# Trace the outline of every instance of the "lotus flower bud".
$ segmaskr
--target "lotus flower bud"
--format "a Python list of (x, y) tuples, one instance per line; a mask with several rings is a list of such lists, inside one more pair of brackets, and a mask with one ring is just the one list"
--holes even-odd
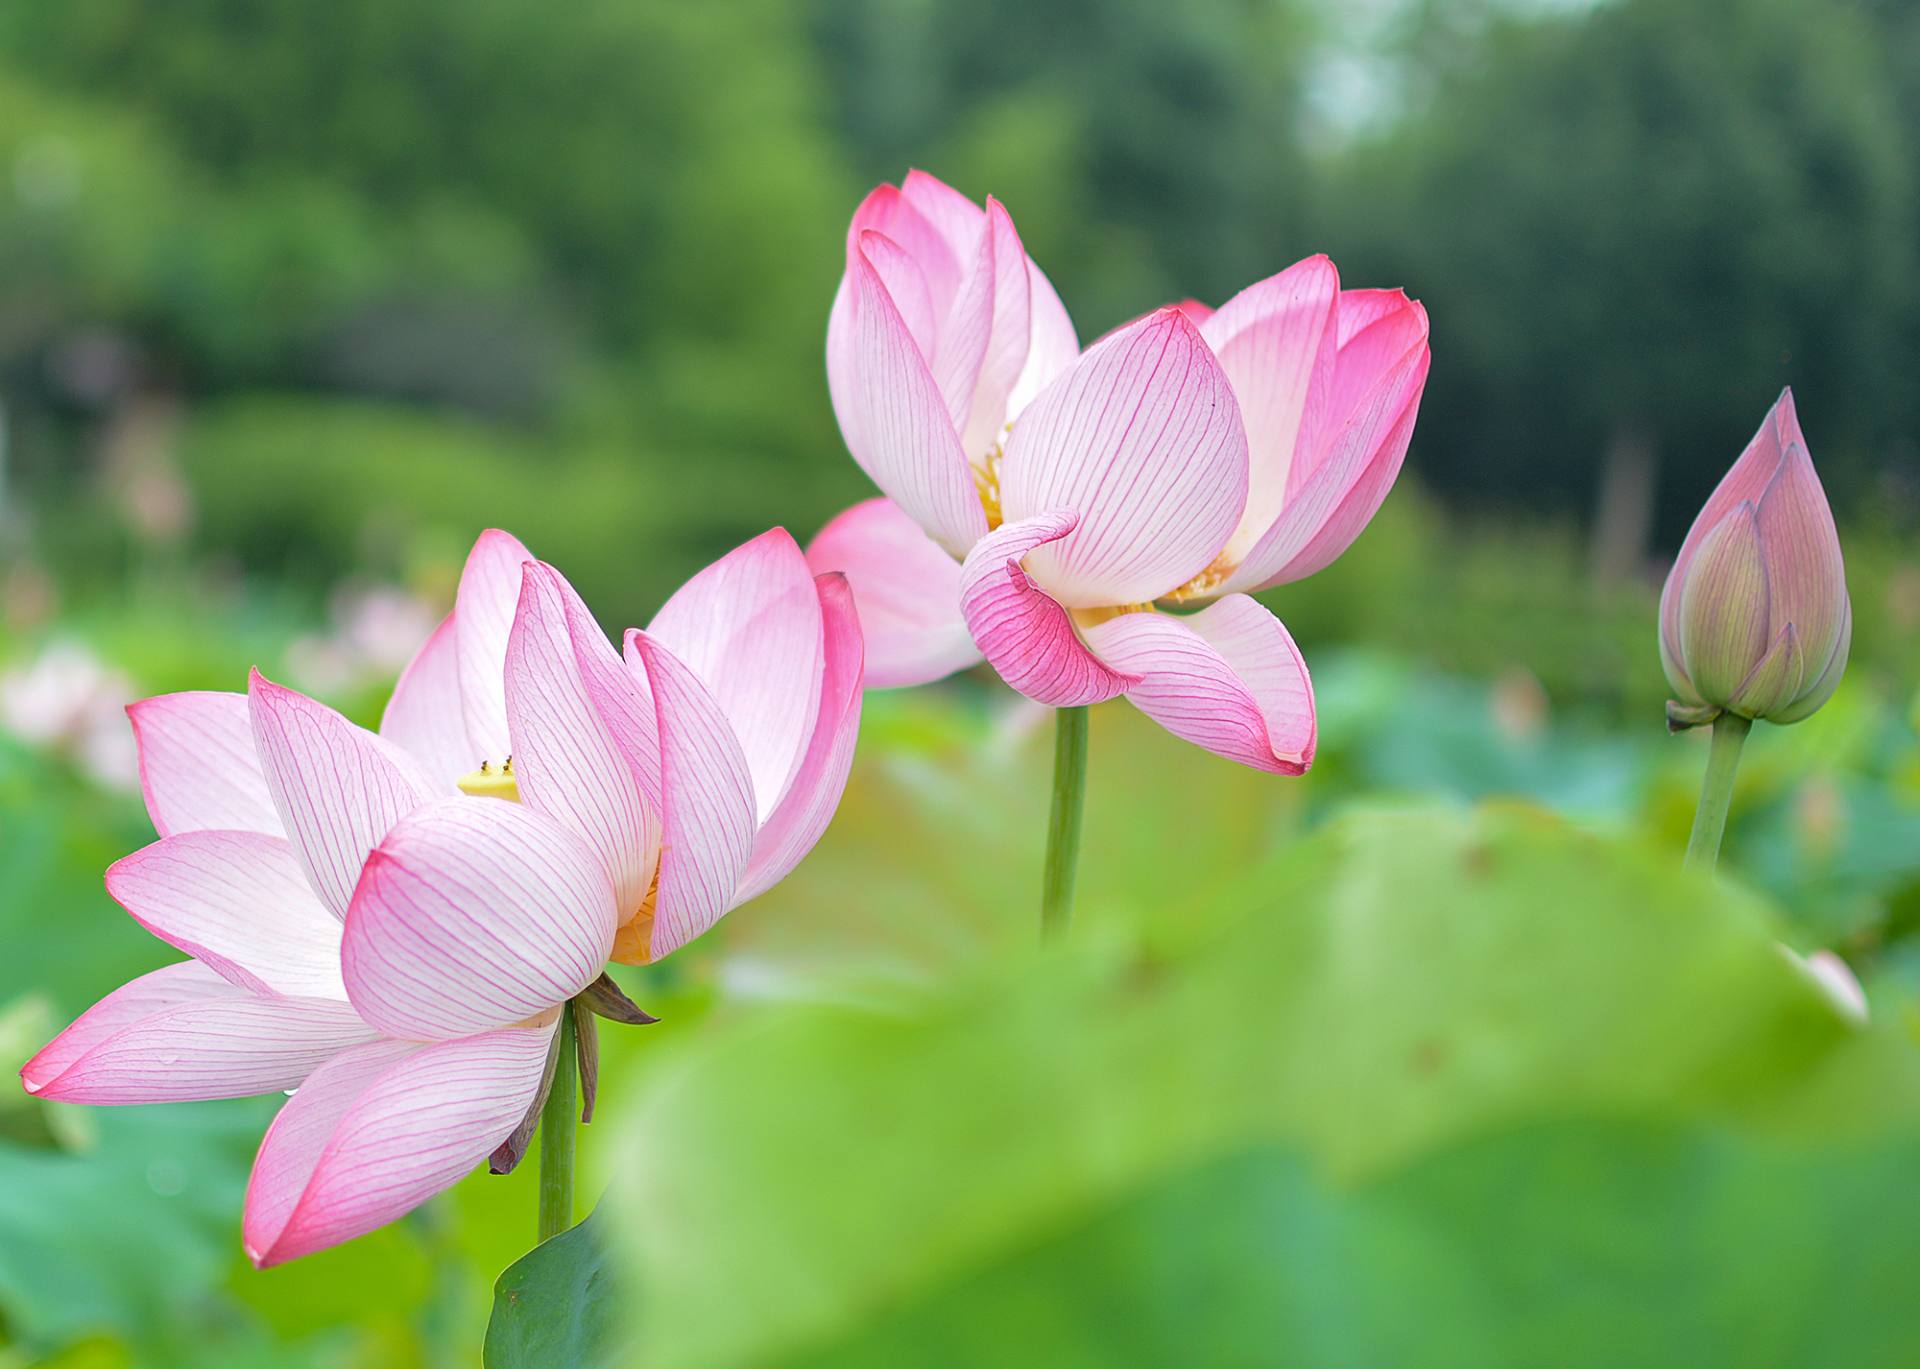
[(1709, 499), (1685, 539), (1663, 591), (1659, 615), (1663, 666), (1678, 698), (1668, 704), (1668, 724), (1675, 731), (1709, 722), (1722, 712), (1783, 724), (1807, 718), (1831, 696), (1847, 662), (1852, 625), (1841, 551), (1833, 517), (1807, 451), (1789, 391), (1783, 392), (1752, 441)]

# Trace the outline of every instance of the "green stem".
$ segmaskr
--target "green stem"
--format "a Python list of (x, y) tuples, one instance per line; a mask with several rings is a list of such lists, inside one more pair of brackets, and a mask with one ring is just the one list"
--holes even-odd
[(1686, 864), (1712, 870), (1716, 863), (1730, 805), (1735, 774), (1742, 745), (1751, 727), (1751, 720), (1728, 712), (1721, 712), (1713, 722), (1710, 749), (1699, 802), (1687, 851)]
[(560, 1019), (560, 1041), (554, 1077), (541, 1114), (538, 1214), (538, 1239), (543, 1242), (573, 1225), (576, 1124), (576, 1087), (575, 1034), (572, 1012), (563, 1006)]
[(1056, 709), (1055, 765), (1042, 898), (1041, 923), (1043, 939), (1052, 940), (1064, 935), (1070, 922), (1084, 805), (1089, 710), (1084, 706)]

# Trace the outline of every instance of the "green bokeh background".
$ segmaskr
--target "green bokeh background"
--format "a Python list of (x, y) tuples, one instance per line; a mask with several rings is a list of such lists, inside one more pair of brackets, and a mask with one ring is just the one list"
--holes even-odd
[[(1096, 709), (1078, 936), (1058, 955), (1033, 949), (1049, 747), (1045, 718), (983, 674), (871, 699), (847, 804), (802, 871), (667, 963), (624, 979), (660, 1025), (605, 1034), (604, 1114), (582, 1137), (583, 1185), (616, 1288), (617, 1360), (651, 1364), (1911, 1364), (1920, 1094), (1912, 1037), (1920, 978), (1920, 504), (1920, 6), (1903, 0), (1197, 0), (741, 0), (723, 5), (509, 0), (98, 0), (0, 10), (0, 1054), (12, 1066), (107, 989), (172, 957), (105, 897), (99, 874), (152, 831), (86, 717), (36, 731), (4, 702), (52, 648), (98, 661), (100, 703), (181, 688), (239, 688), (252, 664), (372, 722), (393, 680), (392, 650), (355, 633), (372, 602), (437, 616), (474, 534), (504, 524), (568, 572), (610, 629), (640, 622), (699, 565), (775, 522), (803, 537), (869, 489), (836, 437), (820, 357), (847, 216), (865, 188), (914, 164), (1006, 203), (1088, 339), (1166, 299), (1224, 297), (1313, 250), (1331, 252), (1349, 284), (1404, 284), (1432, 312), (1434, 368), (1405, 475), (1372, 527), (1333, 569), (1268, 595), (1313, 666), (1323, 743), (1306, 779), (1263, 778), (1183, 746), (1116, 703)], [(239, 1253), (239, 1199), (270, 1101), (82, 1111), (0, 1090), (0, 1365), (436, 1366), (477, 1360), (495, 1279), (530, 1244), (532, 1176), (473, 1177), (389, 1230), (265, 1274)], [(1705, 747), (1664, 735), (1652, 613), (1665, 561), (1701, 500), (1788, 383), (1841, 523), (1857, 625), (1852, 669), (1827, 710), (1749, 744), (1718, 891), (1677, 871)], [(1867, 983), (1874, 1026), (1851, 1028), (1773, 943), (1839, 950)]]

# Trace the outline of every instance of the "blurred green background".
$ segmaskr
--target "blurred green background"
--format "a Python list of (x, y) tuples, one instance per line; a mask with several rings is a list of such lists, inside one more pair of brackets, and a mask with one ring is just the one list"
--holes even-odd
[[(99, 872), (151, 835), (130, 782), (126, 700), (175, 688), (237, 688), (253, 663), (368, 720), (448, 599), (472, 535), (504, 524), (565, 569), (611, 628), (641, 621), (692, 570), (774, 522), (804, 537), (868, 488), (836, 437), (820, 357), (846, 220), (864, 189), (915, 164), (1007, 205), (1087, 338), (1170, 298), (1220, 299), (1311, 251), (1330, 251), (1349, 285), (1402, 284), (1430, 307), (1435, 361), (1405, 477), (1366, 536), (1329, 572), (1268, 596), (1315, 668), (1324, 745), (1304, 781), (1265, 780), (1188, 750), (1114, 704), (1097, 711), (1080, 948), (1050, 960), (1029, 953), (1044, 811), (1045, 721), (984, 676), (873, 700), (846, 812), (802, 873), (630, 988), (668, 1020), (608, 1045), (615, 1112), (586, 1135), (587, 1193), (626, 1171), (618, 1212), (647, 1363), (1264, 1363), (1540, 1363), (1914, 1363), (1895, 1312), (1913, 1261), (1920, 1116), (1909, 1036), (1920, 979), (1920, 446), (1920, 4), (1905, 0), (976, 0), (588, 0), (562, 9), (521, 0), (92, 0), (0, 8), (0, 1051), (12, 1062), (121, 980), (172, 957), (105, 898)], [(0, 1365), (447, 1365), (477, 1355), (493, 1277), (528, 1244), (531, 1182), (474, 1178), (393, 1230), (264, 1275), (239, 1256), (239, 1195), (269, 1102), (81, 1112), (0, 1097)], [(1718, 895), (1676, 877), (1703, 746), (1664, 737), (1652, 616), (1665, 556), (1787, 383), (1841, 523), (1857, 623), (1852, 670), (1828, 710), (1749, 747)], [(1868, 981), (1876, 1027), (1850, 1032), (1769, 944), (1839, 949)]]

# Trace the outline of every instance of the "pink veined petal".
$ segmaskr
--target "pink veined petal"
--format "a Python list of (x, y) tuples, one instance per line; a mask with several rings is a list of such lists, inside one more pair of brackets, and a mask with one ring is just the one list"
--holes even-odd
[(657, 812), (642, 789), (639, 776), (594, 702), (579, 658), (600, 655), (607, 670), (627, 676), (609, 641), (589, 623), (587, 640), (576, 640), (568, 619), (571, 588), (557, 571), (542, 562), (526, 566), (521, 600), (506, 657), (507, 709), (515, 745), (515, 772), (521, 797), (528, 805), (561, 821), (589, 843), (599, 857), (621, 913), (629, 916), (639, 909), (650, 887), (661, 838)]
[(1110, 665), (1139, 679), (1126, 693), (1129, 700), (1173, 734), (1228, 759), (1271, 773), (1299, 775), (1311, 764), (1316, 742), (1315, 706), (1308, 670), (1284, 625), (1261, 605), (1244, 595), (1231, 595), (1188, 617), (1149, 611), (1123, 615), (1086, 629), (1091, 648)]
[(998, 201), (988, 198), (985, 230), (979, 234), (978, 256), (943, 329), (934, 369), (969, 460), (980, 461), (1000, 443), (1009, 417), (1009, 399), (1026, 366), (1032, 338), (1031, 279), (1025, 250), (1009, 215)]
[(1021, 563), (1037, 548), (1069, 535), (1077, 525), (1073, 512), (1058, 511), (1002, 526), (981, 541), (962, 569), (961, 608), (969, 629), (985, 656), (1011, 687), (1041, 703), (1061, 707), (1094, 703), (1117, 696), (1136, 682), (1134, 677), (1114, 671), (1090, 652), (1077, 633), (1068, 611), (1033, 580)]
[(315, 892), (334, 916), (344, 918), (364, 858), (400, 817), (428, 799), (435, 787), (412, 757), (315, 700), (268, 681), (255, 670), (249, 678), (249, 696), (255, 740), (273, 797), (289, 838)]
[(1793, 624), (1805, 650), (1817, 656), (1816, 670), (1824, 664), (1839, 633), (1846, 597), (1843, 557), (1831, 509), (1805, 445), (1791, 440), (1783, 450), (1781, 463), (1757, 503), (1757, 525), (1768, 574), (1770, 632), (1777, 634)]
[(819, 710), (823, 645), (820, 602), (806, 558), (785, 528), (775, 528), (743, 544), (694, 575), (666, 602), (647, 629), (649, 636), (666, 646), (699, 679), (720, 706), (746, 758), (753, 785), (758, 820), (764, 821), (785, 795), (805, 749)]
[(287, 839), (246, 831), (195, 831), (164, 838), (114, 863), (105, 874), (107, 891), (147, 930), (188, 954), (236, 986), (259, 994), (345, 999), (339, 968), (340, 923), (316, 898)]
[(519, 1023), (566, 1001), (599, 975), (612, 948), (618, 913), (600, 859), (583, 840), (555, 819), (518, 803), (463, 797), (436, 800), (402, 819), (369, 856), (348, 913), (340, 954), (348, 997), (366, 1020), (388, 1035), (417, 1040), (440, 1040)]
[(902, 198), (937, 232), (948, 248), (957, 267), (963, 272), (973, 253), (985, 221), (981, 207), (965, 195), (929, 173), (911, 168), (901, 182)]
[(850, 583), (865, 643), (867, 688), (883, 688), (927, 684), (973, 664), (981, 658), (960, 612), (961, 566), (890, 501), (879, 497), (844, 510), (820, 531), (806, 550), (807, 565), (814, 573), (841, 572)]
[[(333, 999), (261, 997), (234, 988), (228, 996), (194, 998), (165, 1005), (92, 1040), (56, 1073), (37, 1072), (28, 1088), (39, 1096), (76, 1103), (117, 1104), (201, 1100), (240, 1097), (297, 1087), (315, 1067), (339, 1052), (375, 1039), (376, 1034), (346, 1002)], [(87, 1022), (85, 1017), (69, 1031), (79, 1033)], [(95, 1007), (99, 1012), (115, 1001), (111, 997)]]
[(149, 698), (130, 705), (127, 710), (136, 736), (142, 787), (149, 815), (159, 836), (201, 829), (250, 830), (279, 835), (284, 832), (255, 749), (245, 694), (219, 692), (185, 692)]
[(959, 557), (986, 531), (986, 518), (968, 462), (935, 381), (898, 310), (864, 251), (856, 253), (849, 267), (852, 284), (852, 394), (849, 401), (851, 452), (867, 474), (940, 544)]
[(936, 313), (923, 267), (902, 247), (880, 232), (868, 232), (860, 239), (867, 257), (901, 316), (923, 357), (932, 359), (938, 339), (941, 316)]
[(395, 1220), (466, 1175), (519, 1124), (538, 1090), (553, 1026), (490, 1031), (428, 1046), (383, 1041), (347, 1053), (319, 1068), (281, 1110), (263, 1140), (249, 1181), (243, 1240), (250, 1260), (264, 1268), (341, 1243)]
[[(847, 241), (850, 262), (864, 233), (875, 232), (899, 244), (919, 265), (927, 281), (935, 319), (943, 318), (950, 307), (972, 256), (980, 210), (956, 192), (947, 190), (948, 199), (936, 201), (918, 188), (899, 188), (884, 184), (871, 191), (858, 208), (850, 224)], [(952, 230), (951, 214), (971, 213), (975, 226), (956, 235)], [(921, 178), (909, 173), (908, 183), (917, 183)]]
[(451, 792), (459, 779), (474, 770), (487, 756), (475, 753), (466, 732), (461, 694), (455, 615), (450, 611), (402, 672), (386, 707), (379, 728), (380, 734), (414, 756), (443, 792)]
[(535, 558), (517, 538), (496, 528), (481, 533), (469, 554), (461, 575), (454, 613), (457, 663), (464, 724), (475, 768), (481, 759), (501, 763), (511, 748), (505, 705), (504, 666), (507, 643), (519, 598), (523, 565)]
[(846, 577), (827, 573), (816, 580), (824, 627), (825, 651), (820, 707), (804, 757), (788, 793), (757, 834), (746, 871), (733, 899), (736, 905), (759, 895), (780, 881), (812, 849), (829, 824), (844, 791), (857, 741), (862, 699), (863, 650), (861, 628)]
[[(1666, 581), (1669, 588), (1684, 580), (1686, 568), (1710, 530), (1719, 525), (1730, 511), (1745, 502), (1756, 506), (1782, 463), (1788, 444), (1796, 442), (1805, 448), (1790, 387), (1784, 390), (1742, 453), (1710, 495), (1688, 531)], [(1661, 627), (1663, 648), (1677, 661), (1679, 654), (1678, 595), (1662, 594)]]
[(1344, 346), (1357, 334), (1381, 319), (1407, 307), (1409, 300), (1402, 288), (1358, 288), (1342, 290), (1339, 298), (1337, 312), (1337, 345)]
[(1089, 609), (1149, 601), (1182, 585), (1211, 563), (1240, 519), (1248, 491), (1248, 459), (1245, 433), (1228, 379), (1190, 319), (1168, 307), (1098, 343), (1026, 410), (1010, 434), (1000, 471), (1002, 506), (1009, 523), (1064, 509), (1078, 514), (1078, 525), (1068, 536), (1040, 544), (1027, 557), (1026, 570), (1060, 604)]
[(1403, 298), (1401, 308), (1389, 311), (1344, 341), (1332, 360), (1332, 384), (1325, 403), (1312, 413), (1313, 421), (1303, 429), (1305, 448), (1290, 478), (1288, 493), (1291, 498), (1317, 471), (1319, 467), (1338, 446), (1335, 439), (1358, 412), (1362, 412), (1380, 379), (1400, 370), (1409, 355), (1427, 353), (1428, 323), (1423, 305)]
[(1288, 501), (1279, 518), (1246, 555), (1222, 587), (1228, 592), (1251, 591), (1304, 578), (1336, 559), (1363, 530), (1397, 477), (1409, 445), (1429, 364), (1429, 355), (1424, 346), (1405, 358), (1399, 368), (1382, 378), (1355, 412), (1311, 477)]
[(1029, 258), (1027, 262), (1031, 325), (1027, 360), (1008, 398), (1007, 420), (1015, 420), (1037, 396), (1076, 361), (1080, 354), (1078, 338), (1068, 313), (1049, 279)]
[(1309, 413), (1327, 407), (1334, 384), (1336, 347), (1335, 312), (1340, 293), (1337, 270), (1322, 254), (1305, 260), (1240, 292), (1201, 326), (1202, 335), (1213, 349), (1233, 388), (1246, 428), (1250, 466), (1249, 493), (1245, 510), (1225, 550), (1232, 559), (1241, 557), (1276, 520), (1305, 461), (1299, 455), (1303, 437), (1315, 430)]
[(133, 979), (98, 1001), (22, 1067), (21, 1076), (26, 1092), (36, 1094), (91, 1049), (124, 1028), (170, 1007), (192, 1002), (242, 999), (248, 994), (201, 963), (191, 960), (168, 965)]
[(1205, 332), (1205, 326), (1216, 311), (1198, 299), (1188, 298), (1179, 301), (1172, 306), (1178, 309)]
[(719, 703), (695, 675), (665, 645), (634, 629), (625, 637), (628, 665), (647, 680), (657, 712), (663, 792), (663, 841), (654, 920), (646, 947), (646, 959), (659, 959), (707, 930), (733, 905), (751, 853), (757, 823), (749, 765)]

